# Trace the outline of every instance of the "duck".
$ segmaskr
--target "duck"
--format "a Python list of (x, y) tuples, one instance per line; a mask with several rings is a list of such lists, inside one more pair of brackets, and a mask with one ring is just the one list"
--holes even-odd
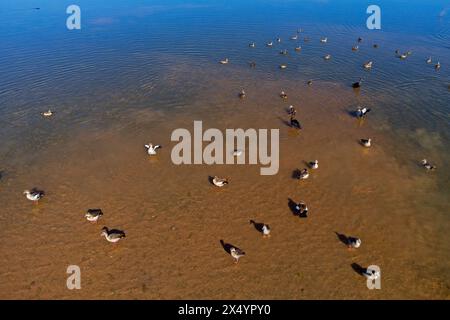
[(281, 50), (280, 53), (282, 55), (287, 55), (288, 53), (287, 49), (283, 49), (285, 50)]
[(357, 45), (352, 47), (352, 51), (358, 51), (359, 50), (359, 46)]
[(363, 39), (360, 37), (359, 36), (357, 40), (359, 44), (360, 43), (361, 43)]
[(361, 239), (353, 237), (348, 237), (347, 240), (347, 245), (349, 249), (354, 249), (359, 248), (362, 242), (361, 243)]
[(280, 92), (280, 97), (283, 99), (287, 99), (288, 95), (287, 97), (287, 94), (283, 91)]
[(287, 67), (287, 65), (286, 64), (282, 64), (278, 67), (280, 67), (280, 69), (286, 69)]
[(430, 170), (435, 170), (436, 168), (435, 166), (430, 164), (426, 159), (423, 159), (421, 162), (422, 166), (427, 170), (432, 171)]
[(45, 111), (40, 114), (43, 114), (41, 115), (45, 117), (49, 117), (53, 116), (54, 112), (53, 111), (49, 109), (50, 110)]
[(300, 217), (307, 217), (308, 215), (308, 209), (307, 205), (303, 202), (299, 202), (295, 207), (295, 210), (296, 214)]
[(224, 178), (220, 178), (216, 176), (214, 176), (212, 180), (213, 184), (218, 187), (222, 187), (228, 184), (228, 179)]
[(44, 191), (36, 190), (38, 189), (34, 189), (32, 190), (25, 190), (23, 193), (26, 197), (29, 200), (35, 202), (39, 201), (45, 195)]
[(371, 109), (370, 108), (362, 107), (363, 108), (359, 107), (358, 108), (356, 111), (356, 115), (359, 119), (360, 118), (364, 117), (367, 113), (371, 111)]
[(430, 56), (426, 61), (427, 64), (431, 64), (432, 63), (432, 59)]
[(356, 88), (360, 88), (362, 83), (362, 78), (360, 78), (359, 81), (352, 84), (352, 87), (356, 89)]
[(161, 145), (157, 145), (153, 146), (154, 145), (150, 143), (145, 145), (144, 145), (147, 150), (147, 153), (150, 155), (155, 155), (157, 154), (156, 150), (160, 148), (162, 148), (162, 146)]
[(373, 64), (373, 62), (371, 61), (367, 61), (369, 62), (364, 63), (363, 67), (366, 69), (371, 69)]
[(123, 238), (127, 237), (126, 236), (124, 231), (114, 229), (110, 230), (106, 227), (103, 227), (102, 230), (101, 236), (104, 236), (108, 242), (116, 243), (117, 242)]
[(266, 42), (266, 46), (271, 47), (273, 46), (273, 41), (271, 41), (267, 43)]
[(309, 162), (309, 165), (312, 170), (313, 169), (318, 169), (319, 165), (318, 167), (318, 160), (313, 160), (315, 161)]
[(298, 179), (301, 180), (305, 180), (309, 178), (309, 173), (307, 168), (303, 168), (305, 169), (301, 170), (298, 176)]
[(373, 48), (378, 48), (379, 47), (378, 44), (373, 44)]
[(436, 62), (438, 63), (435, 65), (435, 70), (439, 70), (441, 67), (441, 66), (440, 62)]
[(228, 64), (229, 63), (229, 59), (228, 58), (224, 58), (226, 59), (220, 61), (220, 64)]
[(331, 55), (329, 54), (328, 54), (324, 56), (325, 61), (326, 60), (330, 60), (331, 59)]
[(304, 42), (309, 42), (310, 38), (309, 40), (309, 37), (305, 37), (304, 40)]
[(233, 156), (238, 157), (242, 155), (243, 153), (243, 151), (238, 149), (237, 149), (235, 150), (234, 150), (232, 154)]
[(300, 52), (302, 48), (300, 47), (302, 46), (299, 46), (295, 48), (296, 53), (297, 52)]
[(290, 121), (291, 128), (292, 127), (294, 127), (298, 129), (302, 129), (302, 127), (300, 123), (297, 119), (295, 119), (294, 115), (291, 114)]
[(295, 35), (291, 37), (291, 40), (297, 40), (298, 39), (298, 35)]
[(279, 43), (281, 43), (281, 38), (277, 38), (277, 40), (275, 40)]
[(370, 138), (368, 139), (360, 139), (360, 141), (361, 145), (362, 145), (367, 148), (371, 147), (371, 140)]
[(249, 48), (250, 47), (254, 48), (256, 46), (254, 42), (253, 42), (249, 44)]
[(403, 60), (407, 58), (409, 56), (405, 53), (402, 54), (401, 55), (400, 53), (399, 58)]
[(251, 68), (255, 68), (256, 66), (256, 62), (253, 61), (249, 63), (249, 65)]
[(313, 83), (313, 81), (312, 80), (308, 80), (307, 83), (307, 85), (311, 86)]
[(243, 88), (239, 94), (239, 98), (243, 99), (244, 98), (246, 97), (246, 94)]
[(296, 114), (296, 109), (292, 106), (294, 105), (290, 105), (288, 109), (288, 114), (292, 116), (293, 118)]
[(86, 219), (89, 221), (93, 222), (97, 222), (100, 217), (103, 216), (103, 213), (101, 209), (88, 209), (85, 215)]
[(230, 248), (230, 255), (235, 259), (235, 263), (238, 263), (239, 259), (245, 255), (245, 252), (242, 250), (233, 246), (233, 247)]
[(325, 38), (321, 38), (320, 41), (321, 42), (323, 43), (327, 43), (328, 39), (326, 36)]

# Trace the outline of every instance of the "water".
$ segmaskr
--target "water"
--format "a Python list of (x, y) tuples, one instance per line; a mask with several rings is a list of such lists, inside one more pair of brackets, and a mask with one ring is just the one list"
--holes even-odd
[[(446, 1), (382, 1), (382, 31), (369, 31), (365, 25), (367, 4), (359, 1), (228, 1), (156, 2), (134, 1), (78, 1), (82, 14), (82, 31), (67, 31), (65, 4), (52, 1), (3, 1), (0, 5), (0, 112), (1, 220), (4, 238), (2, 248), (9, 264), (0, 272), (2, 297), (71, 297), (64, 287), (67, 264), (80, 264), (86, 279), (80, 298), (124, 298), (449, 298), (449, 240), (448, 235), (449, 187), (450, 43), (450, 9)], [(170, 133), (179, 126), (191, 129), (194, 120), (204, 120), (204, 127), (231, 128), (281, 128), (280, 173), (273, 177), (259, 177), (259, 168), (246, 166), (176, 167), (170, 162)], [(375, 293), (366, 289), (364, 282), (349, 266), (353, 263), (382, 265), (384, 288)], [(321, 165), (317, 174), (303, 186), (291, 178), (292, 170), (317, 157)], [(113, 249), (99, 237), (101, 224), (126, 229), (129, 237)], [(290, 216), (286, 198), (307, 201), (315, 214), (306, 223)], [(219, 245), (220, 238), (244, 248), (248, 255), (236, 269)], [(294, 103), (306, 128), (300, 136), (285, 126), (286, 105)], [(350, 254), (336, 239), (334, 232), (356, 234), (363, 239), (362, 249)], [(251, 218), (272, 224), (274, 236), (264, 243), (247, 224)], [(35, 186), (47, 190), (47, 198), (37, 206), (27, 203), (20, 192)], [(102, 223), (92, 226), (83, 221), (83, 212), (90, 207), (102, 207), (106, 213)], [(206, 179), (211, 174), (229, 176), (232, 182), (227, 190), (212, 190)], [(358, 122), (348, 112), (363, 103), (374, 109), (366, 121)], [(164, 144), (160, 157), (148, 160), (142, 146), (149, 141)], [(439, 170), (428, 175), (417, 163), (424, 157), (436, 164)], [(375, 141), (372, 150), (362, 150), (356, 141), (370, 135)], [(243, 283), (239, 290), (223, 281), (231, 274)], [(365, 85), (356, 93), (348, 86), (363, 76)], [(406, 61), (396, 58), (394, 50), (413, 51)], [(429, 56), (443, 65), (439, 72), (425, 61)], [(52, 119), (43, 119), (39, 113), (50, 108), (56, 112)], [(283, 42), (270, 49), (264, 45), (279, 36)], [(361, 64), (373, 59), (373, 70), (365, 71)], [(244, 102), (236, 98), (242, 87), (248, 94)], [(284, 102), (277, 95), (282, 88), (290, 95)], [(288, 39), (302, 27), (298, 42)], [(217, 63), (227, 56), (231, 63), (225, 67)], [(359, 52), (350, 50), (362, 36)], [(250, 282), (265, 274), (266, 282)], [(328, 36), (328, 44), (321, 44), (319, 38)], [(324, 54), (332, 54), (331, 61), (323, 61)], [(281, 49), (288, 49), (288, 56), (279, 55)], [(256, 61), (256, 69), (249, 68), (249, 61)], [(298, 44), (303, 48), (299, 54), (293, 50)], [(289, 65), (285, 71), (277, 67), (282, 63)], [(305, 85), (312, 78), (314, 86)]]

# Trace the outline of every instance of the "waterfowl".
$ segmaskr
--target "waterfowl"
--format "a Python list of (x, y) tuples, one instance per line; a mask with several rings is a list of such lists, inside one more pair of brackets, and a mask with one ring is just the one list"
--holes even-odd
[(304, 42), (309, 42), (310, 38), (309, 40), (309, 37), (305, 37), (304, 40)]
[(302, 48), (301, 47), (301, 46), (299, 46), (295, 48), (295, 51), (299, 52), (299, 50), (300, 52)]
[(296, 214), (300, 217), (307, 217), (308, 215), (308, 210), (307, 206), (304, 202), (300, 202), (295, 206), (295, 210)]
[(310, 168), (314, 169), (318, 169), (318, 160), (315, 160), (309, 163)]
[(330, 60), (331, 59), (331, 55), (329, 54), (328, 54), (324, 56), (325, 61), (326, 60)]
[(313, 81), (312, 80), (308, 80), (307, 83), (310, 87), (313, 83)]
[(218, 187), (222, 187), (228, 184), (228, 179), (222, 178), (220, 178), (216, 176), (214, 176), (212, 181), (214, 185)]
[(291, 40), (297, 40), (298, 39), (298, 35), (295, 35), (291, 37)]
[(279, 44), (281, 42), (281, 38), (277, 38), (278, 39), (276, 40)]
[(359, 44), (360, 43), (361, 43), (363, 39), (360, 37), (359, 36), (357, 40)]
[(155, 155), (157, 154), (156, 150), (160, 148), (162, 148), (162, 146), (158, 145), (153, 146), (153, 144), (149, 143), (151, 144), (145, 145), (144, 145), (147, 150), (147, 153), (150, 155)]
[(356, 111), (356, 115), (359, 119), (360, 118), (364, 117), (367, 113), (371, 111), (371, 109), (370, 108), (362, 107), (363, 108), (359, 107), (358, 108)]
[(309, 173), (307, 168), (304, 168), (304, 169), (300, 171), (298, 178), (300, 180), (304, 180), (309, 178)]
[(243, 151), (241, 150), (235, 149), (237, 150), (234, 150), (232, 154), (234, 155), (232, 156), (238, 157), (242, 155), (243, 153)]
[(294, 127), (298, 129), (302, 129), (301, 125), (297, 119), (295, 119), (294, 115), (291, 115), (290, 119), (290, 123), (291, 127)]
[(363, 275), (370, 280), (373, 280), (371, 281), (378, 279), (380, 276), (380, 272), (376, 270), (370, 269), (366, 269), (365, 271), (364, 269)]
[(326, 36), (325, 38), (321, 38), (320, 41), (321, 42), (323, 43), (327, 43), (328, 39)]
[(348, 237), (347, 240), (347, 245), (349, 249), (354, 248), (354, 249), (359, 248), (362, 242), (361, 239), (353, 237)]
[(245, 255), (245, 253), (244, 251), (240, 249), (235, 247), (231, 247), (230, 250), (230, 255), (235, 259), (235, 263), (238, 263), (239, 259)]
[(106, 227), (103, 227), (102, 230), (101, 236), (105, 236), (106, 240), (110, 242), (115, 243), (126, 236), (124, 231), (114, 229), (110, 230)]
[(426, 61), (427, 64), (431, 64), (432, 63), (432, 59), (430, 56)]
[(287, 49), (283, 49), (285, 50), (281, 50), (280, 53), (282, 55), (287, 55), (288, 53)]
[(374, 44), (373, 47), (374, 48), (378, 48), (378, 44)]
[(273, 41), (266, 43), (266, 46), (271, 47), (273, 46)]
[[(296, 114), (296, 110), (291, 104), (288, 109), (288, 114), (292, 116), (293, 118)], [(292, 123), (291, 124), (292, 126)]]
[(371, 147), (371, 140), (370, 138), (368, 139), (360, 139), (360, 143), (365, 147), (367, 148)]
[(358, 51), (359, 50), (359, 46), (357, 45), (352, 47), (352, 51)]
[(243, 88), (239, 94), (239, 98), (243, 99), (244, 98), (246, 97), (246, 94)]
[(97, 222), (97, 221), (103, 214), (103, 213), (101, 209), (88, 209), (86, 214), (85, 215), (86, 219), (89, 221), (93, 222)]
[(46, 111), (41, 113), (43, 115), (41, 116), (47, 117), (51, 117), (54, 113), (53, 111), (49, 109), (49, 110)]
[(264, 224), (262, 228), (262, 231), (263, 237), (270, 237), (270, 234), (271, 230), (269, 226), (270, 225)]
[(353, 83), (352, 86), (354, 88), (360, 88), (362, 83), (362, 78), (360, 78), (358, 82)]
[(280, 96), (282, 99), (287, 99), (287, 94), (283, 91), (281, 91)]
[(426, 159), (423, 159), (421, 162), (423, 167), (426, 169), (432, 171), (430, 170), (435, 170), (436, 168), (435, 166), (430, 164)]
[(44, 195), (45, 194), (44, 192), (39, 190), (34, 189), (30, 191), (28, 190), (26, 190), (22, 193), (25, 195), (28, 200), (36, 202), (40, 200)]
[(412, 55), (412, 51), (410, 50), (406, 52), (407, 57), (408, 56)]
[(400, 53), (399, 58), (404, 60), (405, 59), (409, 56), (405, 53), (402, 54), (401, 55)]
[(373, 62), (371, 61), (367, 61), (369, 62), (364, 63), (364, 65), (363, 65), (365, 69), (371, 69), (373, 64)]
[(280, 69), (286, 69), (287, 67), (287, 65), (286, 64), (282, 64), (278, 67), (280, 67)]
[(249, 63), (249, 65), (251, 68), (255, 68), (256, 67), (256, 63), (253, 61)]
[(253, 42), (249, 44), (249, 48), (250, 47), (254, 48), (256, 46), (254, 42)]
[(224, 58), (226, 59), (220, 61), (220, 64), (228, 64), (229, 63), (229, 59), (228, 58)]
[(441, 66), (440, 62), (437, 62), (436, 66), (435, 64), (435, 69), (438, 70), (442, 67)]

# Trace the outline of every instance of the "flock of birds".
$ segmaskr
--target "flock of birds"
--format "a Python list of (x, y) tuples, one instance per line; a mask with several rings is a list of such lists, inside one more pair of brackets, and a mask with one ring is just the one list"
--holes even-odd
[[(108, 242), (116, 243), (125, 237), (125, 231), (103, 227), (100, 235), (105, 237)], [(221, 240), (224, 249), (229, 253), (236, 263), (245, 255), (245, 252), (237, 247), (225, 243)], [(300, 180), (308, 179), (310, 175), (310, 170), (316, 170), (320, 167), (317, 159), (308, 163), (308, 167), (298, 171), (297, 178)], [(28, 200), (36, 203), (44, 197), (45, 193), (41, 190), (34, 189), (24, 191), (24, 194)], [(308, 217), (308, 206), (302, 201), (292, 206), (294, 213), (300, 217), (304, 218)], [(265, 238), (270, 237), (271, 229), (269, 225), (264, 223), (258, 223), (251, 219), (250, 222)], [(287, 111), (290, 117), (290, 127), (297, 129), (302, 129), (302, 126), (296, 118), (296, 109), (291, 104)], [(85, 218), (91, 222), (97, 222), (103, 215), (102, 209), (89, 209), (85, 214)], [(362, 243), (361, 239), (357, 237), (345, 237), (345, 242), (349, 249), (356, 249), (360, 247)], [(219, 188), (224, 187), (229, 184), (229, 180), (225, 178), (215, 176), (210, 179), (213, 185)], [(154, 145), (150, 143), (145, 145), (148, 156), (155, 156), (162, 145)], [(366, 107), (358, 107), (354, 112), (355, 117), (362, 119), (372, 110)], [(375, 279), (380, 275), (374, 270), (366, 270), (362, 273), (367, 277)], [(435, 170), (436, 166), (432, 165), (426, 159), (422, 159), (421, 164), (426, 170)], [(370, 148), (372, 145), (372, 139), (368, 138), (360, 139), (360, 143), (363, 147)], [(406, 59), (412, 54), (410, 50), (404, 54), (397, 50), (395, 52), (398, 58), (402, 59)], [(41, 113), (43, 117), (49, 118), (55, 114), (51, 109)], [(361, 87), (363, 79), (361, 77), (358, 81), (352, 84), (353, 88), (357, 89)], [(366, 69), (371, 69), (373, 65), (373, 61), (368, 61), (362, 66)], [(238, 157), (243, 155), (243, 150), (234, 150), (233, 155)], [(298, 29), (296, 35), (292, 36), (290, 40), (298, 40), (301, 29)], [(246, 92), (242, 89), (238, 96), (243, 100), (246, 96)], [(279, 95), (282, 99), (287, 99), (287, 95), (285, 91), (281, 91)], [(224, 65), (230, 62), (227, 57), (219, 62)], [(328, 37), (320, 38), (320, 42), (326, 44), (328, 41)], [(271, 41), (266, 44), (267, 47), (273, 47), (275, 42)], [(434, 68), (438, 70), (442, 67), (438, 61)], [(283, 55), (288, 54), (287, 48), (279, 52)], [(360, 50), (358, 45), (352, 47), (352, 51)], [(330, 60), (332, 55), (328, 54), (323, 59)], [(431, 57), (425, 61), (429, 64), (433, 63)], [(257, 45), (253, 42), (248, 45), (253, 48)], [(251, 62), (250, 66), (255, 68), (256, 62)], [(297, 46), (294, 51), (301, 51), (301, 47)], [(282, 64), (280, 68), (285, 69), (288, 65)], [(282, 39), (277, 37), (276, 42), (281, 43)], [(307, 84), (312, 86), (312, 80), (308, 80)], [(362, 43), (362, 38), (358, 38), (357, 43)], [(309, 38), (304, 38), (305, 42), (309, 41)], [(377, 43), (372, 46), (378, 48)]]

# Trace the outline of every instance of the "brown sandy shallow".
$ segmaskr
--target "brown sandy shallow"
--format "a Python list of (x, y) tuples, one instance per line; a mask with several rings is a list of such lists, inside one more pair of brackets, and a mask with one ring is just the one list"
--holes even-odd
[[(0, 196), (2, 207), (2, 266), (0, 270), (0, 298), (7, 299), (301, 299), (418, 299), (450, 298), (448, 238), (448, 221), (431, 202), (430, 196), (436, 188), (436, 175), (426, 173), (411, 160), (404, 164), (388, 152), (394, 142), (388, 135), (373, 129), (373, 117), (361, 122), (349, 116), (348, 111), (363, 97), (356, 97), (351, 89), (328, 83), (315, 83), (311, 88), (299, 83), (261, 81), (246, 88), (248, 95), (242, 102), (237, 97), (240, 87), (235, 82), (220, 78), (209, 82), (208, 88), (192, 103), (192, 107), (169, 113), (147, 109), (131, 110), (101, 129), (71, 130), (67, 137), (52, 144), (3, 180)], [(203, 128), (280, 128), (280, 170), (276, 176), (259, 176), (259, 165), (174, 166), (170, 158), (170, 133), (177, 128), (192, 128), (194, 120), (203, 120)], [(379, 265), (382, 271), (382, 290), (368, 290), (364, 278), (352, 269), (353, 262), (362, 266)], [(292, 179), (293, 170), (305, 167), (305, 161), (319, 160), (320, 167), (306, 182)], [(107, 243), (100, 235), (102, 225), (125, 230), (128, 236), (118, 244)], [(293, 216), (288, 206), (288, 198), (306, 201), (311, 214), (307, 220)], [(66, 268), (73, 263), (81, 268), (81, 290), (68, 290)], [(298, 117), (306, 127), (299, 133), (286, 125), (286, 107), (292, 103), (297, 107)], [(245, 250), (247, 254), (236, 266), (218, 242), (222, 239)], [(40, 204), (34, 206), (20, 194), (23, 190), (34, 186), (43, 188), (48, 194)], [(338, 239), (335, 232), (361, 237), (363, 243), (360, 249), (351, 252)], [(98, 224), (87, 222), (83, 216), (87, 208), (101, 207), (105, 214)], [(270, 224), (273, 236), (265, 240), (249, 223), (250, 219)], [(207, 181), (210, 174), (230, 177), (230, 185), (218, 190)], [(150, 142), (163, 144), (163, 148), (157, 157), (148, 158), (142, 144)], [(358, 139), (372, 136), (375, 145), (369, 150), (360, 147)], [(281, 100), (277, 95), (282, 86), (289, 94), (288, 102)], [(447, 202), (439, 208), (448, 208)]]

